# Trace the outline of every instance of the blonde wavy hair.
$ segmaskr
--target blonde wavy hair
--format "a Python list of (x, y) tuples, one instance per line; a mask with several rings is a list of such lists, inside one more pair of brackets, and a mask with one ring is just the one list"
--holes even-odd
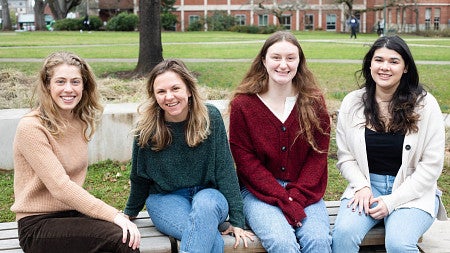
[(172, 143), (172, 135), (170, 130), (167, 126), (164, 117), (164, 111), (158, 104), (155, 97), (154, 84), (156, 78), (163, 73), (170, 71), (176, 73), (186, 85), (188, 90), (191, 94), (188, 104), (189, 108), (185, 130), (186, 142), (190, 148), (198, 145), (206, 139), (210, 132), (210, 121), (206, 105), (198, 89), (197, 79), (192, 74), (181, 60), (175, 59), (167, 59), (155, 66), (150, 73), (146, 86), (147, 98), (138, 108), (139, 119), (136, 127), (133, 132), (138, 139), (138, 145), (141, 147), (151, 146), (151, 150), (160, 151)]
[(87, 62), (75, 54), (68, 52), (56, 52), (49, 55), (44, 61), (43, 66), (39, 73), (39, 78), (34, 92), (32, 102), (36, 96), (35, 104), (32, 108), (39, 112), (37, 115), (40, 119), (42, 123), (51, 134), (57, 137), (63, 134), (64, 130), (67, 126), (67, 122), (60, 113), (59, 107), (52, 98), (50, 91), (50, 81), (54, 74), (54, 68), (62, 64), (66, 64), (78, 67), (81, 73), (83, 84), (82, 98), (73, 110), (74, 116), (79, 118), (83, 123), (83, 134), (86, 141), (88, 141), (92, 138), (103, 111), (103, 107), (100, 102), (100, 97), (98, 92), (94, 74)]
[(313, 149), (319, 152), (326, 152), (326, 150), (319, 150), (314, 137), (314, 131), (317, 130), (324, 134), (328, 134), (326, 129), (322, 129), (320, 122), (320, 117), (319, 112), (326, 111), (324, 98), (316, 80), (313, 74), (308, 68), (306, 64), (306, 59), (302, 49), (298, 41), (294, 35), (287, 31), (278, 31), (271, 35), (265, 42), (260, 51), (253, 61), (250, 68), (239, 85), (232, 94), (230, 101), (242, 94), (252, 94), (263, 93), (268, 90), (268, 84), (269, 76), (263, 62), (270, 47), (277, 42), (286, 41), (296, 46), (299, 52), (299, 64), (297, 72), (292, 81), (294, 87), (298, 93), (298, 97), (296, 101), (296, 106), (298, 110), (298, 120), (300, 124), (300, 129), (296, 136), (296, 140), (300, 135), (305, 134), (306, 139)]

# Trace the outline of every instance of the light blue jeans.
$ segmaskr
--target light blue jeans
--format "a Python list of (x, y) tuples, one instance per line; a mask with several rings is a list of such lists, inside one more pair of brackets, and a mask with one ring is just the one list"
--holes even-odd
[[(325, 202), (321, 200), (309, 206), (304, 209), (307, 216), (302, 222), (302, 226), (297, 228), (292, 227), (286, 219), (282, 211), (279, 207), (268, 204), (258, 199), (244, 187), (241, 191), (244, 203), (244, 213), (247, 223), (258, 237), (266, 251), (270, 253), (278, 253), (311, 252), (324, 253), (331, 252), (331, 239), (329, 222), (329, 218), (326, 207)], [(279, 181), (282, 186), (286, 188), (287, 182)]]
[[(385, 236), (385, 246), (387, 252), (392, 253), (419, 252), (417, 245), (418, 240), (428, 229), (432, 225), (434, 218), (428, 213), (422, 210), (415, 208), (403, 208), (395, 210), (389, 215), (383, 219), (379, 220), (374, 219), (369, 215), (361, 214), (357, 211), (353, 212), (351, 207), (346, 207), (350, 199), (342, 199), (340, 207), (333, 231), (332, 235), (333, 239), (332, 248), (334, 253), (357, 253), (362, 240), (369, 230), (377, 224), (384, 221), (386, 235)], [(371, 185), (373, 196), (376, 197), (383, 195), (388, 195), (392, 193), (392, 187), (395, 177), (387, 175), (370, 174)], [(439, 199), (436, 195), (436, 214), (439, 206)]]
[(228, 215), (228, 203), (222, 193), (215, 189), (199, 187), (179, 189), (169, 194), (150, 194), (146, 201), (147, 210), (156, 228), (161, 232), (171, 236), (181, 241), (180, 252), (198, 253), (199, 252), (210, 253), (224, 252), (224, 243), (221, 235), (218, 229), (219, 224), (225, 221)]

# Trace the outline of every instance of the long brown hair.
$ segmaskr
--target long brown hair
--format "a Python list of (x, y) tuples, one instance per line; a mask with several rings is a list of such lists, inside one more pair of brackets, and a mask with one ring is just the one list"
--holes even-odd
[(169, 71), (176, 73), (183, 81), (191, 94), (189, 101), (189, 109), (187, 122), (185, 130), (186, 136), (186, 143), (191, 147), (195, 147), (208, 138), (209, 132), (210, 122), (206, 105), (205, 105), (198, 89), (197, 79), (191, 73), (182, 61), (175, 59), (167, 59), (155, 66), (152, 70), (146, 86), (147, 98), (138, 108), (139, 120), (134, 132), (138, 139), (138, 146), (143, 147), (150, 145), (152, 150), (159, 151), (172, 143), (172, 135), (164, 120), (164, 110), (161, 109), (156, 100), (154, 90), (154, 83), (157, 76)]
[(326, 111), (324, 98), (315, 78), (312, 72), (308, 69), (303, 51), (298, 41), (294, 35), (287, 31), (278, 31), (271, 35), (265, 42), (260, 51), (253, 61), (250, 68), (241, 82), (235, 90), (231, 97), (231, 101), (241, 94), (252, 94), (263, 93), (268, 90), (268, 84), (269, 76), (263, 62), (270, 47), (277, 42), (286, 41), (296, 46), (299, 52), (299, 64), (297, 72), (292, 81), (294, 87), (298, 93), (298, 97), (296, 101), (296, 105), (298, 112), (298, 120), (300, 125), (300, 129), (296, 136), (297, 139), (300, 135), (305, 134), (308, 142), (316, 151), (325, 152), (325, 150), (319, 150), (315, 141), (314, 132), (316, 129), (322, 133), (327, 133), (327, 130), (321, 128), (319, 111)]
[(79, 56), (69, 52), (56, 52), (49, 55), (44, 61), (43, 66), (40, 71), (36, 88), (33, 97), (37, 94), (37, 100), (34, 108), (39, 112), (39, 116), (44, 126), (49, 130), (52, 135), (57, 136), (62, 134), (67, 123), (59, 112), (58, 106), (52, 98), (50, 92), (50, 81), (54, 73), (54, 68), (62, 64), (66, 64), (78, 67), (80, 70), (83, 82), (83, 86), (82, 97), (80, 101), (73, 110), (74, 116), (79, 118), (84, 124), (83, 131), (85, 140), (89, 141), (92, 137), (96, 129), (99, 120), (103, 111), (103, 107), (100, 102), (100, 99), (94, 74), (87, 62)]

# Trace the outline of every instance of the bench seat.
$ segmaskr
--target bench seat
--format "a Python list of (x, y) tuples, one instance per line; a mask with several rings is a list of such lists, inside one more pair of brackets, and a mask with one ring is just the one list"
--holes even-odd
[[(142, 211), (134, 221), (141, 233), (142, 238), (141, 245), (141, 252), (166, 253), (176, 252), (179, 245), (179, 242), (161, 233), (157, 230), (149, 217), (147, 212)], [(20, 248), (18, 238), (16, 222), (8, 222), (4, 223), (0, 223), (0, 252), (16, 253), (23, 252)], [(235, 238), (229, 235), (224, 235), (223, 237), (225, 244), (225, 252), (265, 252), (265, 251), (257, 237), (253, 242), (248, 241), (248, 248), (245, 248), (241, 242), (237, 249), (233, 248)], [(384, 245), (384, 227), (374, 227), (366, 236), (361, 246)], [(339, 207), (339, 201), (326, 201), (327, 208), (330, 220), (330, 227), (333, 227)]]

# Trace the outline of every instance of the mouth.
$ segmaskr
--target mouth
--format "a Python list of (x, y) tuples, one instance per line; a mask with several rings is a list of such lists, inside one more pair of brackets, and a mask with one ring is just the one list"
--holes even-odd
[(289, 75), (290, 73), (290, 71), (280, 71), (276, 70), (277, 73), (281, 75)]
[(173, 107), (179, 104), (181, 102), (175, 102), (173, 103), (167, 103), (166, 106), (169, 107)]
[(392, 76), (390, 74), (380, 73), (378, 74), (381, 79), (388, 79)]
[(61, 98), (64, 102), (69, 103), (74, 101), (76, 97), (77, 96), (61, 96)]

